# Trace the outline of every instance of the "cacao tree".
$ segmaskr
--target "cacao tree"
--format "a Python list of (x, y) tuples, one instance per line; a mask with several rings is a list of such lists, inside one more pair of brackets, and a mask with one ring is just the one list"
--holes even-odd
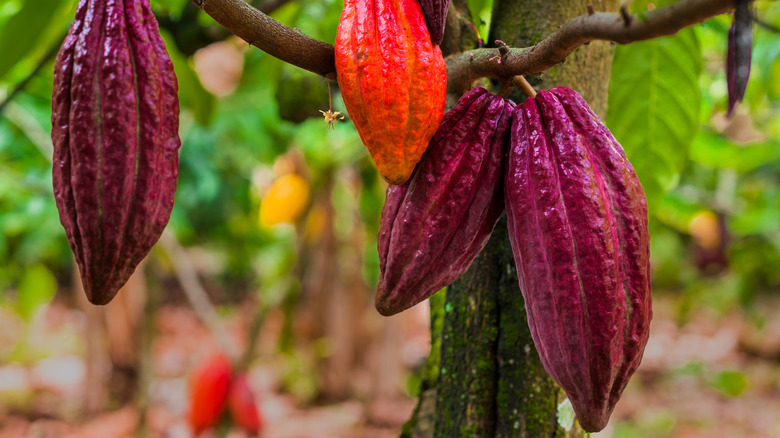
[[(493, 210), (480, 222), (448, 225), (467, 233), (474, 227), (482, 232), (473, 242), (457, 237), (436, 243), (469, 244), (466, 248), (451, 246), (436, 248), (439, 265), (428, 265), (431, 274), (408, 270), (402, 278), (380, 278), (377, 306), (382, 314), (396, 313), (422, 300), (459, 277), (442, 295), (431, 300), (433, 345), (417, 410), (403, 432), (406, 436), (579, 436), (583, 432), (568, 418), (567, 396), (545, 370), (547, 362), (536, 353), (528, 316), (533, 317), (534, 307), (522, 298), (534, 291), (518, 288), (527, 272), (517, 272), (513, 246), (524, 232), (515, 218), (528, 212), (520, 208), (506, 219), (500, 219), (501, 210)], [(625, 44), (676, 34), (709, 17), (741, 8), (743, 21), (748, 3), (722, 0), (686, 0), (656, 4), (637, 2), (631, 9), (614, 1), (584, 3), (571, 1), (493, 0), (490, 27), (486, 45), (480, 39), (477, 16), (465, 1), (422, 3), (434, 44), (413, 50), (409, 56), (441, 50), (446, 57), (447, 107), (454, 107), (452, 120), (445, 116), (440, 127), (455, 128), (459, 97), (488, 92), (472, 86), (479, 83), (502, 95), (493, 99), (490, 121), (501, 121), (500, 114), (511, 111), (506, 97), (520, 104), (526, 95), (561, 85), (578, 91), (598, 116), (609, 120), (607, 102), (613, 105), (609, 80), (615, 42)], [(341, 51), (280, 24), (252, 6), (238, 0), (192, 0), (194, 4), (245, 41), (290, 64), (338, 83), (346, 102), (354, 87), (342, 72), (354, 67), (355, 56), (387, 56), (387, 52), (370, 52), (379, 45), (376, 41), (361, 41), (368, 46)], [(424, 128), (424, 146), (433, 134), (429, 154), (433, 155), (449, 146), (447, 132), (434, 136), (441, 115), (435, 110), (443, 105), (444, 96), (426, 87), (445, 71), (441, 61), (435, 74), (417, 77), (414, 63), (407, 74), (415, 88), (411, 91), (383, 76), (368, 86), (388, 102), (409, 91), (399, 107), (346, 106), (350, 116), (375, 159), (382, 175), (393, 184), (408, 179), (422, 151), (402, 155), (403, 163), (382, 167), (388, 160), (372, 149), (373, 138), (392, 139), (391, 145), (409, 141), (394, 135)], [(395, 221), (392, 209), (405, 202), (422, 203), (425, 198), (441, 196), (441, 186), (426, 187), (424, 182), (460, 181), (471, 170), (449, 167), (442, 158), (431, 165), (430, 178), (424, 179), (429, 161), (421, 163), (406, 185), (390, 186), (383, 221)], [(732, 35), (733, 47), (729, 61), (730, 111), (744, 94), (747, 78), (743, 67), (750, 62), (749, 44)], [(404, 251), (416, 250), (379, 233), (379, 259), (382, 266), (395, 264), (393, 257), (410, 258)], [(648, 193), (650, 206), (673, 184), (639, 165), (636, 170)], [(393, 123), (412, 102), (428, 105), (412, 111), (432, 116), (412, 128)], [(170, 202), (162, 207), (164, 220), (152, 215), (155, 225), (152, 235), (130, 260), (135, 265), (156, 239), (170, 214)], [(477, 198), (486, 201), (497, 197), (496, 178), (488, 178)], [(628, 353), (618, 375), (626, 380), (640, 360)], [(649, 319), (649, 300), (636, 299), (629, 307)], [(446, 194), (463, 203), (455, 209), (467, 211), (475, 204), (454, 192)], [(503, 174), (503, 162), (492, 153), (483, 159), (494, 162), (497, 175)], [(67, 235), (76, 255), (81, 251), (72, 227)], [(92, 301), (100, 303), (112, 297), (114, 292), (100, 291)], [(504, 137), (510, 126), (498, 123), (494, 137)], [(630, 214), (644, 211), (644, 194), (640, 205), (625, 207)], [(416, 289), (419, 276), (432, 283), (424, 289)], [(338, 115), (329, 110), (325, 115), (328, 122), (338, 121)], [(576, 132), (599, 128), (584, 128), (573, 115)], [(162, 191), (168, 202), (171, 196), (169, 180)], [(448, 176), (434, 166), (439, 164), (454, 173)], [(68, 155), (56, 141), (55, 154)], [(587, 430), (601, 429), (602, 425), (583, 424)], [(679, 163), (672, 163), (670, 173), (679, 173)], [(613, 183), (632, 187), (638, 193), (633, 181)], [(401, 31), (400, 27), (389, 32), (390, 41)], [(127, 173), (143, 182), (144, 173)], [(402, 217), (397, 226), (415, 224)], [(633, 217), (628, 213), (620, 223), (631, 223)], [(156, 109), (155, 117), (164, 118), (163, 109)], [(179, 147), (177, 142), (165, 145), (172, 151)], [(74, 204), (65, 200), (61, 212)], [(176, 170), (165, 170), (166, 175), (175, 177)], [(55, 85), (55, 94), (68, 87)], [(638, 152), (626, 147), (629, 158)], [(646, 265), (646, 257), (632, 264)], [(77, 221), (66, 216), (62, 224)], [(55, 170), (70, 170), (55, 163)], [(624, 228), (616, 227), (616, 234), (622, 235)], [(737, 36), (738, 20), (731, 34)], [(103, 244), (100, 240), (92, 246), (99, 249)], [(685, 46), (684, 34), (677, 42)], [(692, 133), (681, 141), (691, 142)], [(646, 323), (640, 336), (646, 338)], [(530, 89), (522, 74), (535, 89)], [(163, 90), (171, 84), (163, 81)], [(517, 181), (512, 188), (523, 187)], [(401, 47), (391, 41), (388, 46)], [(131, 46), (144, 46), (138, 41)]]

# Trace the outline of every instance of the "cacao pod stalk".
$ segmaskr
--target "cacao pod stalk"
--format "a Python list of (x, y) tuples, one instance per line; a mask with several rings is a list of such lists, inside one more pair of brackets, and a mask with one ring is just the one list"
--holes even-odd
[(55, 62), (52, 105), (53, 185), (55, 200), (68, 242), (77, 262), (88, 299), (95, 304), (108, 303), (157, 241), (168, 221), (172, 209), (178, 174), (178, 114), (177, 83), (173, 68), (147, 0), (81, 0), (77, 6), (76, 15)]
[(577, 93), (559, 86), (529, 99), (514, 110), (505, 186), (505, 197), (510, 239), (528, 315), (530, 330), (544, 367), (569, 396), (583, 430), (594, 432), (604, 428), (629, 379), (639, 365), (647, 341), (651, 311), (648, 219), (644, 192), (620, 145)]
[(380, 276), (375, 305), (382, 315), (392, 315), (413, 306), (454, 281), (464, 273), (485, 245), (503, 211), (502, 187), (505, 149), (513, 104), (480, 88), (475, 88), (464, 95), (452, 110), (445, 115), (440, 127), (410, 180), (405, 185), (388, 186), (380, 224), (378, 243), (380, 266)]

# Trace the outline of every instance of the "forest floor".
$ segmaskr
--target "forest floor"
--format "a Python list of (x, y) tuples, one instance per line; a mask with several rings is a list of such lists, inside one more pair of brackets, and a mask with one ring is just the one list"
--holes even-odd
[[(650, 340), (640, 369), (627, 388), (606, 429), (592, 437), (780, 437), (780, 318), (768, 317), (780, 313), (780, 301), (762, 302), (759, 313), (767, 316), (762, 324), (749, 322), (741, 310), (716, 314), (706, 309), (693, 309), (682, 324), (672, 298), (656, 298)], [(89, 416), (84, 414), (88, 373), (82, 337), (84, 318), (80, 311), (53, 303), (26, 327), (6, 313), (0, 313), (0, 357), (15, 355), (8, 352), (24, 350), (25, 361), (0, 364), (0, 438), (38, 437), (74, 438), (135, 437), (142, 428), (148, 437), (184, 438), (192, 435), (186, 420), (188, 384), (188, 374), (196, 360), (217, 347), (211, 335), (186, 305), (164, 305), (155, 316), (155, 334), (151, 352), (151, 369), (146, 416), (139, 414), (138, 403), (103, 400), (102, 413)], [(264, 418), (263, 438), (395, 438), (416, 404), (412, 396), (380, 397), (369, 401), (354, 399), (337, 402), (307, 402), (284, 388), (290, 388), (288, 363), (268, 355), (275, 350), (273, 336), (262, 336), (257, 358), (247, 374)], [(427, 339), (427, 323), (418, 317), (402, 342), (414, 343), (416, 348)], [(224, 318), (230, 333), (240, 338), (249, 321), (239, 311)], [(247, 436), (237, 429), (230, 429), (226, 436), (233, 438)], [(203, 437), (217, 436), (206, 432)]]

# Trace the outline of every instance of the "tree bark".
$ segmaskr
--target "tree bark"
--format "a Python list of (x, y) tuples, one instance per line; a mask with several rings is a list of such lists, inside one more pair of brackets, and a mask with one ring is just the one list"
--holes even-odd
[[(440, 342), (440, 351), (432, 347), (431, 364), (438, 365), (438, 373), (426, 372), (419, 406), (405, 436), (426, 437), (577, 437), (585, 435), (577, 426), (565, 431), (558, 423), (557, 408), (566, 396), (544, 370), (532, 341), (507, 231), (506, 218), (501, 219), (487, 245), (466, 274), (447, 289), (446, 299), (441, 307), (432, 304), (433, 316), (443, 312), (443, 324), (440, 335), (432, 329), (432, 337)], [(493, 19), (489, 42), (500, 40), (513, 47), (529, 47), (555, 30), (555, 26), (585, 12), (585, 2), (570, 0), (494, 0)], [(560, 85), (576, 89), (585, 97), (598, 115), (605, 115), (612, 53), (611, 43), (594, 42), (576, 50), (566, 61), (541, 75), (529, 78), (536, 88), (548, 88)], [(595, 10), (617, 11), (617, 0), (592, 1)], [(517, 103), (525, 98), (516, 91), (511, 96)], [(433, 428), (420, 427), (430, 423), (426, 417), (433, 417)], [(435, 407), (431, 407), (431, 393), (435, 393)]]

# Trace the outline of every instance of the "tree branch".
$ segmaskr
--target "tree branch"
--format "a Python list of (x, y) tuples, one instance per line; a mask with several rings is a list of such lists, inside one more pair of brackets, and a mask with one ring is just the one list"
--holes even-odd
[[(530, 48), (512, 49), (505, 56), (501, 56), (498, 48), (470, 50), (447, 58), (448, 74), (448, 91), (460, 94), (469, 87), (469, 79), (488, 77), (505, 81), (515, 75), (540, 73), (562, 62), (578, 47), (595, 40), (613, 41), (622, 44), (626, 44), (675, 34), (684, 28), (701, 22), (716, 15), (727, 12), (733, 8), (733, 0), (682, 0), (674, 4), (638, 15), (632, 15), (629, 20), (619, 13), (597, 13), (581, 15), (564, 24), (545, 39)], [(496, 57), (500, 57), (501, 63), (497, 61)]]
[[(485, 48), (466, 51), (447, 58), (448, 92), (461, 93), (469, 87), (469, 80), (488, 77), (506, 81), (516, 75), (540, 73), (563, 61), (578, 47), (594, 40), (613, 41), (622, 44), (651, 39), (674, 34), (684, 28), (733, 9), (733, 0), (682, 0), (671, 5), (641, 14), (628, 16), (618, 13), (586, 13), (567, 22), (542, 41), (530, 48), (515, 48), (502, 55), (497, 48)], [(285, 26), (240, 0), (190, 0), (229, 30), (251, 44), (284, 61), (332, 80), (336, 79), (333, 46), (309, 37), (297, 30)]]
[(334, 56), (334, 47), (330, 45), (307, 36), (298, 30), (283, 25), (262, 12), (241, 0), (190, 0), (197, 6), (230, 31), (252, 45), (281, 60), (332, 80), (336, 79)]

